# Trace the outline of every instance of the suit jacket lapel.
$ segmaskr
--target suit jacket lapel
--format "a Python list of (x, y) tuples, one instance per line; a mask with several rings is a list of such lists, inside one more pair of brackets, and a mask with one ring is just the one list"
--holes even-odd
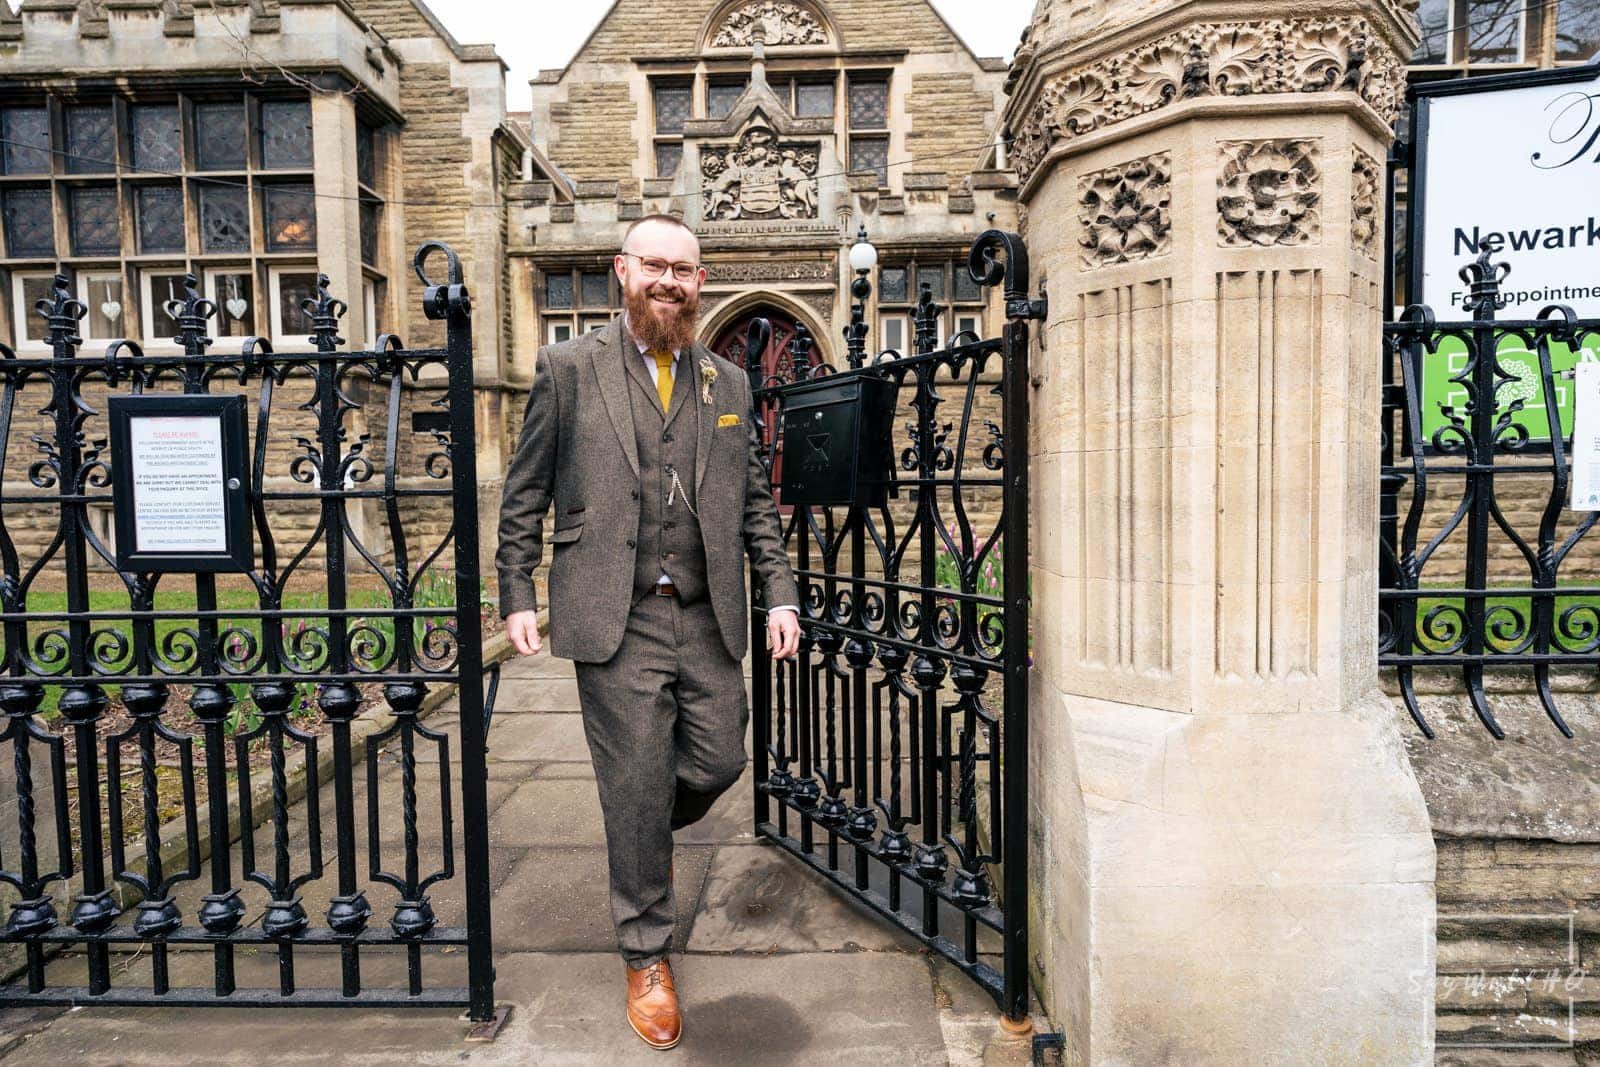
[[(713, 436), (715, 404), (705, 402), (702, 392), (702, 382), (700, 364), (702, 360), (710, 362), (710, 351), (697, 343), (686, 355), (690, 357), (688, 364), (680, 369), (680, 373), (686, 373), (691, 376), (687, 384), (693, 393), (698, 415), (698, 425), (695, 470), (695, 486), (696, 500), (700, 499), (700, 488), (704, 479)], [(712, 391), (713, 401), (718, 389), (713, 384)]]
[(622, 360), (625, 353), (621, 317), (619, 316), (607, 326), (593, 335), (596, 342), (591, 351), (591, 359), (607, 414), (628, 461), (636, 477), (640, 472), (637, 444), (630, 403), (626, 394), (627, 385), (625, 368)]

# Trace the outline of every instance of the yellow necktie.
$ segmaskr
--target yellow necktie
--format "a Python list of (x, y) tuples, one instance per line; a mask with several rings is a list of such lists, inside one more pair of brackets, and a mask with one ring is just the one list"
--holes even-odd
[(648, 354), (654, 359), (658, 372), (656, 382), (657, 390), (663, 412), (669, 411), (673, 385), (672, 367), (674, 358), (672, 353), (657, 349), (651, 349)]

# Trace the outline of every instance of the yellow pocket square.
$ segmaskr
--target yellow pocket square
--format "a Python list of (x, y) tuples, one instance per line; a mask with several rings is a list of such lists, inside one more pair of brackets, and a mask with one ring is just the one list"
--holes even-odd
[(726, 426), (738, 425), (740, 422), (740, 417), (736, 414), (723, 414), (718, 416), (716, 426), (719, 428)]

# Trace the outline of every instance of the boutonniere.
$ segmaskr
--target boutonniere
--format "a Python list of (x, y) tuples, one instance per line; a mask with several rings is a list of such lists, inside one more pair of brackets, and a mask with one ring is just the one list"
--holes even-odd
[(717, 377), (717, 370), (711, 361), (706, 358), (702, 358), (699, 363), (702, 386), (702, 401), (708, 405), (712, 403), (712, 386)]

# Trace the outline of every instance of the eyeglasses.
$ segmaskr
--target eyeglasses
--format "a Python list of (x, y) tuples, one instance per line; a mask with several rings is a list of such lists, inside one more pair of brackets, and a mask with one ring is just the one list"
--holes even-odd
[(700, 268), (699, 264), (687, 261), (670, 262), (658, 257), (646, 257), (631, 253), (623, 252), (622, 254), (639, 260), (641, 270), (646, 277), (659, 278), (670, 270), (674, 279), (683, 282), (693, 281)]

